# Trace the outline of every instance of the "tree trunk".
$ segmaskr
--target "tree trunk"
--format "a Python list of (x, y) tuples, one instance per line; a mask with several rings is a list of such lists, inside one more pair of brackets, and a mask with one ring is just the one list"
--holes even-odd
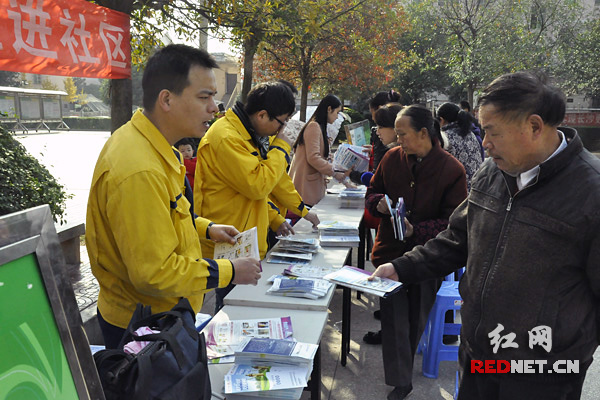
[[(132, 111), (132, 83), (131, 79), (113, 79), (111, 82), (111, 132), (115, 131), (121, 126), (131, 119)], [(122, 12), (131, 17), (134, 0), (98, 0), (97, 4), (108, 8), (114, 10)]]
[(469, 83), (467, 87), (467, 100), (468, 100), (471, 107), (471, 111), (474, 115), (474, 110), (475, 106), (474, 101), (474, 85), (471, 83)]
[(306, 121), (307, 101), (308, 94), (310, 82), (308, 78), (303, 78), (301, 84), (301, 94), (300, 115), (300, 120), (302, 121)]
[(254, 36), (250, 38), (247, 38), (244, 42), (244, 67), (243, 82), (241, 96), (241, 100), (245, 105), (247, 98), (248, 94), (252, 87), (253, 75), (253, 61), (257, 48), (258, 42)]
[(129, 121), (132, 116), (132, 83), (131, 79), (113, 79), (111, 82), (111, 132), (115, 132), (120, 127)]

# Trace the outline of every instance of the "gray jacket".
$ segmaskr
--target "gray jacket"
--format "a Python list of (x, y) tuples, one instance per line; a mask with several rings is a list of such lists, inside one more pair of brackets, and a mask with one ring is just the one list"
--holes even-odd
[[(590, 360), (598, 344), (597, 315), (599, 311), (600, 287), (600, 160), (584, 149), (575, 129), (559, 128), (567, 138), (568, 146), (559, 154), (541, 165), (538, 179), (512, 197), (509, 188), (512, 178), (504, 174), (491, 159), (486, 160), (474, 178), (469, 196), (451, 215), (448, 229), (422, 247), (418, 247), (393, 263), (401, 281), (409, 283), (445, 275), (466, 264), (466, 272), (460, 283), (460, 292), (463, 299), (461, 342), (467, 352), (473, 359), (546, 360), (549, 368), (555, 360)], [(540, 345), (529, 346), (529, 330), (542, 325), (552, 328), (552, 344), (549, 352)], [(489, 334), (499, 327), (498, 323), (504, 327), (499, 336), (515, 333), (513, 341), (519, 348), (493, 346)]]

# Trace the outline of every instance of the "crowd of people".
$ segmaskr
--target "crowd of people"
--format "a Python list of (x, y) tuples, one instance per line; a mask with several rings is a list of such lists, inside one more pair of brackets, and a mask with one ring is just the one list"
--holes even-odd
[[(93, 177), (88, 204), (86, 239), (91, 266), (100, 286), (97, 315), (107, 348), (117, 348), (137, 303), (151, 305), (154, 312), (168, 311), (184, 296), (198, 313), (206, 292), (217, 289), (216, 313), (235, 284), (256, 285), (261, 276), (260, 259), (213, 260), (214, 242), (232, 242), (237, 233), (257, 227), (260, 258), (269, 250), (269, 237), (292, 234), (295, 228), (285, 219), (287, 211), (317, 226), (320, 218), (310, 209), (323, 198), (329, 179), (366, 185), (365, 223), (376, 232), (371, 258), (376, 269), (372, 276), (399, 280), (405, 284), (399, 292), (382, 300), (374, 316), (381, 320), (381, 332), (368, 332), (363, 341), (381, 346), (386, 384), (392, 387), (387, 399), (404, 399), (412, 391), (412, 368), (417, 346), (443, 277), (467, 266), (459, 287), (463, 304), (460, 344), (461, 377), (459, 399), (579, 399), (585, 374), (597, 346), (600, 287), (600, 161), (584, 149), (575, 130), (559, 126), (565, 115), (564, 95), (531, 73), (517, 73), (500, 76), (484, 89), (478, 101), (479, 120), (471, 113), (470, 104), (445, 103), (433, 112), (421, 105), (401, 105), (399, 93), (393, 90), (376, 93), (369, 102), (373, 125), (370, 144), (363, 147), (370, 160), (369, 171), (337, 171), (332, 163), (333, 143), (327, 129), (342, 110), (342, 101), (332, 94), (325, 96), (295, 139), (284, 128), (296, 110), (296, 87), (283, 80), (254, 86), (244, 103), (238, 102), (214, 123), (217, 63), (207, 52), (184, 45), (169, 45), (157, 51), (147, 62), (142, 82), (144, 107), (110, 137), (100, 154)], [(531, 374), (482, 374), (471, 369), (474, 360), (535, 360), (549, 364), (562, 360), (577, 360), (579, 372), (560, 375), (541, 370)], [(395, 237), (385, 196), (395, 203), (402, 196), (406, 209), (406, 234), (400, 239)], [(550, 348), (531, 345), (531, 337), (540, 326), (550, 331)], [(494, 337), (499, 330), (510, 334)]]

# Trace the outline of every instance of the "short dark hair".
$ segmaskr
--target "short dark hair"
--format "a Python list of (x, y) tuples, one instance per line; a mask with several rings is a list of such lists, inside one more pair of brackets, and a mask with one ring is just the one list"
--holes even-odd
[(174, 147), (178, 149), (180, 145), (190, 145), (194, 151), (195, 149), (195, 145), (194, 141), (190, 138), (184, 138), (182, 139), (181, 139), (174, 144)]
[(294, 93), (295, 88), (291, 83), (283, 81), (276, 81), (274, 82), (262, 83), (255, 86), (248, 94), (245, 110), (248, 115), (254, 114), (264, 109), (271, 118), (286, 114), (292, 115), (296, 111), (296, 107)]
[(471, 110), (471, 106), (469, 102), (470, 101), (465, 100), (461, 100), (459, 104), (460, 104), (460, 108), (462, 109), (470, 112)]
[(382, 91), (375, 94), (369, 101), (369, 107), (374, 110), (386, 104), (391, 103), (399, 103), (401, 98), (401, 94), (396, 91), (392, 89), (388, 91)]
[(564, 119), (566, 108), (565, 96), (560, 90), (548, 84), (543, 78), (528, 72), (518, 72), (500, 76), (490, 83), (484, 90), (478, 101), (478, 106), (492, 105), (500, 112), (512, 119), (518, 119), (526, 117), (532, 114), (540, 115), (545, 124), (556, 127), (560, 125)]
[(191, 67), (195, 65), (209, 69), (218, 68), (216, 61), (204, 50), (181, 44), (172, 44), (160, 49), (151, 56), (146, 65), (142, 79), (143, 97), (143, 105), (146, 110), (151, 111), (153, 110), (159, 94), (162, 90), (166, 89), (178, 95), (190, 84), (189, 79), (189, 71)]
[(398, 103), (388, 103), (378, 108), (374, 115), (374, 119), (377, 126), (381, 127), (390, 128), (395, 128), (395, 121), (398, 114), (402, 109), (404, 107)]

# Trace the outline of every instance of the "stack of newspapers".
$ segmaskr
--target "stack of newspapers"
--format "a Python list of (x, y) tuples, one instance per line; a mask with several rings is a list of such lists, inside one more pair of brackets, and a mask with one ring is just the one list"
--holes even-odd
[(309, 238), (292, 235), (290, 236), (280, 236), (276, 239), (280, 239), (267, 256), (266, 261), (271, 263), (286, 264), (294, 263), (299, 264), (306, 264), (311, 262), (314, 254), (318, 252), (319, 246), (319, 241), (315, 238)]
[(329, 290), (333, 286), (328, 280), (313, 278), (303, 278), (291, 276), (279, 275), (275, 275), (269, 278), (269, 280), (273, 284), (267, 291), (268, 294), (289, 297), (294, 297), (316, 299), (325, 296)]
[(355, 247), (359, 245), (360, 241), (358, 229), (358, 224), (351, 224), (339, 221), (322, 221), (318, 226), (320, 241), (321, 246), (326, 247)]
[(235, 364), (224, 378), (224, 390), (228, 399), (261, 398), (298, 399), (302, 394), (303, 388), (307, 386), (308, 379), (312, 371), (314, 357), (319, 345), (275, 339), (250, 338), (242, 344), (239, 351), (235, 352)]

